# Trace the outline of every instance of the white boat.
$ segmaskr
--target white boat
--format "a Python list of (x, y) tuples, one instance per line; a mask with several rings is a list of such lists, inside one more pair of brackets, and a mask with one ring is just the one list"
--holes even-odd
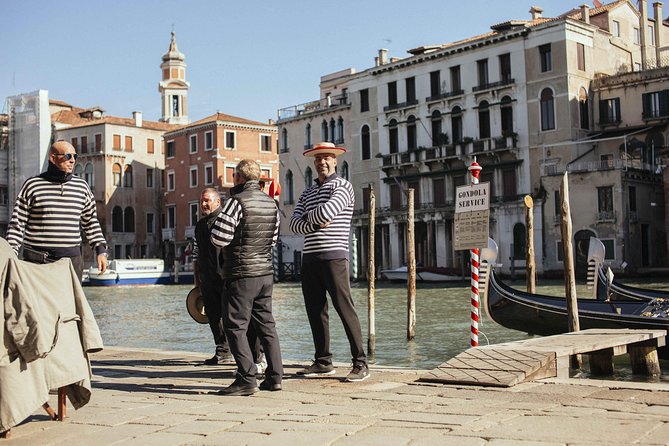
[(91, 267), (88, 271), (88, 284), (92, 286), (142, 285), (164, 284), (168, 284), (172, 283), (172, 276), (170, 271), (165, 270), (163, 259), (115, 259), (110, 261), (107, 270), (101, 274), (97, 267)]
[[(465, 280), (461, 276), (448, 273), (444, 268), (438, 268), (416, 267), (416, 282), (441, 282), (460, 281)], [(402, 266), (397, 268), (381, 270), (380, 273), (386, 280), (397, 282), (406, 282), (408, 275), (408, 266)]]

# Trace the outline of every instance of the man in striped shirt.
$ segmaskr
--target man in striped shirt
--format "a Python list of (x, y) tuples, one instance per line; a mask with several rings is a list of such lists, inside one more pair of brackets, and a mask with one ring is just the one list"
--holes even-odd
[(224, 204), (211, 229), (211, 240), (214, 246), (223, 248), (223, 288), (222, 311), (226, 337), (237, 366), (235, 381), (226, 388), (220, 390), (219, 394), (231, 396), (248, 396), (258, 391), (256, 376), (257, 371), (247, 337), (249, 325), (253, 325), (264, 349), (267, 365), (264, 381), (259, 386), (260, 390), (276, 391), (281, 390), (283, 371), (279, 341), (272, 312), (273, 272), (272, 249), (278, 237), (279, 214), (274, 200), (259, 189), (260, 167), (256, 161), (244, 159), (236, 167), (234, 177), (235, 186), (230, 190), (231, 196)]
[(72, 145), (65, 141), (56, 141), (50, 149), (48, 170), (39, 175), (32, 177), (25, 181), (17, 197), (9, 224), (6, 238), (18, 256), (21, 247), (48, 253), (48, 261), (54, 261), (65, 257), (70, 258), (81, 280), (83, 268), (81, 229), (85, 234), (86, 238), (91, 247), (96, 250), (98, 269), (103, 273), (107, 267), (106, 242), (97, 218), (95, 200), (89, 186), (83, 179), (73, 176), (74, 167), (77, 157), (76, 151)]
[(361, 381), (369, 377), (369, 371), (363, 346), (361, 328), (351, 295), (349, 279), (349, 236), (354, 203), (354, 193), (351, 183), (336, 174), (337, 156), (346, 152), (346, 148), (336, 147), (331, 143), (320, 143), (305, 151), (304, 155), (314, 157), (314, 165), (318, 175), (316, 182), (302, 193), (290, 221), (290, 227), (293, 232), (304, 235), (304, 244), (302, 260), (302, 290), (315, 348), (314, 363), (297, 374), (312, 376), (335, 374), (330, 347), (328, 306), (326, 291), (330, 296), (334, 307), (341, 319), (347, 335), (352, 356), (353, 367), (345, 381)]

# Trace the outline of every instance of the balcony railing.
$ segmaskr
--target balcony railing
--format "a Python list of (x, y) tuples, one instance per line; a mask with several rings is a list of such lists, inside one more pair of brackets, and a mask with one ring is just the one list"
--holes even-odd
[(597, 212), (596, 217), (596, 221), (599, 222), (611, 222), (615, 221), (615, 211), (611, 210), (609, 211), (603, 211)]
[(186, 226), (184, 232), (184, 238), (187, 239), (191, 239), (195, 237), (195, 226)]
[(473, 92), (477, 92), (492, 89), (506, 86), (511, 85), (515, 83), (515, 78), (508, 78), (499, 81), (488, 83), (483, 84), (475, 86), (472, 89)]
[(418, 100), (410, 100), (412, 101), (407, 101), (405, 102), (392, 104), (385, 106), (384, 107), (384, 112), (386, 112), (400, 109), (415, 106), (418, 104)]
[(610, 170), (615, 170), (634, 169), (653, 172), (653, 165), (645, 163), (638, 159), (631, 159), (627, 160), (619, 159), (604, 160), (572, 163), (566, 166), (563, 164), (545, 164), (541, 166), (542, 176), (562, 175), (566, 172), (592, 172)]
[(334, 107), (350, 106), (350, 101), (348, 93), (335, 96), (330, 96), (317, 100), (285, 108), (278, 110), (278, 120), (280, 121), (290, 119), (307, 114), (309, 114), (324, 111)]
[(426, 98), (426, 102), (431, 102), (439, 100), (463, 95), (465, 90), (459, 89), (434, 95), (427, 97)]
[(162, 240), (165, 241), (174, 241), (175, 239), (176, 232), (175, 228), (166, 228), (162, 229)]

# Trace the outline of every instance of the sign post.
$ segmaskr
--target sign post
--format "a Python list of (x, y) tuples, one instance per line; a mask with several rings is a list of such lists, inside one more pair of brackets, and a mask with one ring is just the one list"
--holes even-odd
[(479, 300), (479, 251), (478, 247), (487, 246), (489, 233), (489, 183), (479, 183), (479, 176), (482, 168), (475, 160), (468, 168), (471, 175), (471, 185), (457, 187), (456, 192), (455, 227), (455, 250), (461, 250), (470, 249), (471, 283), (471, 346), (478, 346)]

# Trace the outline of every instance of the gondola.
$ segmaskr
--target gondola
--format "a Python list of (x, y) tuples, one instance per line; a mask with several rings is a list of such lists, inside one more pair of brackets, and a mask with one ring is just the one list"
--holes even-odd
[[(494, 273), (494, 259), (497, 255), (488, 247), (488, 253), (482, 253), (483, 284), (482, 289), (483, 306), (488, 316), (494, 321), (507, 328), (526, 332), (530, 334), (546, 336), (568, 332), (568, 317), (567, 302), (565, 298), (555, 297), (529, 293), (515, 289), (502, 282)], [(657, 297), (649, 300), (629, 299), (615, 300), (577, 299), (580, 329), (601, 328), (640, 329), (658, 329), (669, 330), (669, 298)], [(669, 359), (669, 347), (665, 346), (658, 349), (659, 356), (664, 359)]]
[(669, 300), (669, 291), (641, 288), (624, 285), (616, 280), (612, 280), (610, 286), (607, 285), (607, 273), (604, 268), (599, 268), (598, 273), (598, 281), (596, 293), (597, 299), (604, 300), (627, 300), (650, 301), (656, 298), (661, 298)]

